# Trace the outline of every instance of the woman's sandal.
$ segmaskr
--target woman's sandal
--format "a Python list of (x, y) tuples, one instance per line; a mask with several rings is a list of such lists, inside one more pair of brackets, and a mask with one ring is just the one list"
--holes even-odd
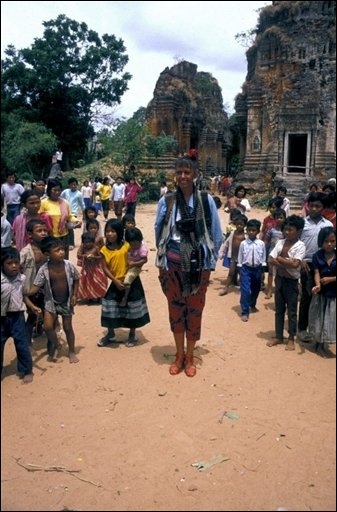
[(97, 346), (100, 347), (104, 347), (116, 342), (117, 341), (115, 337), (103, 337), (97, 342)]
[(128, 338), (127, 342), (126, 343), (126, 347), (134, 347), (138, 342), (138, 338)]
[(185, 359), (184, 363), (185, 369), (184, 368), (185, 374), (189, 377), (193, 377), (196, 375), (197, 371), (197, 369), (194, 363), (194, 358), (201, 359), (196, 356), (192, 355), (193, 356), (186, 356)]
[(186, 354), (176, 354), (175, 359), (175, 361), (170, 365), (169, 369), (169, 373), (172, 375), (178, 375), (182, 370), (184, 365), (185, 355)]

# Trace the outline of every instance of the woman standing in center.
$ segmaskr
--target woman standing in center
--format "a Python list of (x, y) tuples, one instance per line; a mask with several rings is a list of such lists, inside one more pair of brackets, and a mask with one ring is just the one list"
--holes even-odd
[[(157, 252), (156, 265), (159, 269), (159, 278), (162, 289), (168, 301), (169, 319), (176, 347), (176, 355), (174, 363), (170, 366), (169, 371), (171, 375), (178, 375), (183, 368), (187, 377), (194, 377), (196, 373), (196, 367), (194, 363), (194, 350), (196, 342), (200, 339), (202, 314), (205, 304), (205, 298), (211, 270), (215, 269), (218, 256), (218, 251), (222, 242), (222, 230), (216, 206), (212, 196), (207, 193), (204, 204), (201, 192), (197, 191), (194, 181), (198, 177), (197, 161), (185, 156), (178, 159), (175, 166), (176, 192), (163, 196), (158, 203), (155, 225), (155, 233)], [(184, 348), (186, 336), (186, 355)]]

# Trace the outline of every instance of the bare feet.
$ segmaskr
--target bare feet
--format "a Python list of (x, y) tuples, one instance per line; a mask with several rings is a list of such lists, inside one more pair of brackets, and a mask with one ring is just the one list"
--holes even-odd
[(266, 344), (266, 346), (271, 347), (275, 346), (279, 344), (282, 344), (283, 342), (284, 341), (277, 338), (273, 338), (273, 339), (268, 341)]
[(246, 315), (242, 315), (241, 318), (242, 321), (244, 322), (248, 322), (248, 316)]
[(69, 352), (69, 362), (71, 363), (75, 363), (79, 362), (79, 360), (77, 356), (73, 352)]
[(285, 350), (290, 351), (296, 350), (295, 349), (295, 344), (293, 339), (288, 339), (287, 343), (285, 347)]
[(219, 296), (222, 296), (227, 294), (229, 290), (228, 291), (228, 286), (226, 286), (219, 291)]
[(56, 362), (59, 350), (59, 346), (55, 346), (57, 347), (53, 347), (50, 351), (50, 349), (48, 349), (48, 361), (52, 362)]
[(28, 374), (27, 374), (23, 376), (22, 381), (23, 384), (27, 384), (32, 382), (33, 380), (33, 378), (34, 374), (32, 373)]

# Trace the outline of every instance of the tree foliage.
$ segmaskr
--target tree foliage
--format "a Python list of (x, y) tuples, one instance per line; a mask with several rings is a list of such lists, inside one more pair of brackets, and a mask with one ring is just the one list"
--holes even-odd
[(146, 109), (142, 107), (136, 111), (131, 119), (127, 120), (119, 120), (114, 130), (110, 133), (103, 131), (99, 134), (99, 139), (103, 146), (105, 155), (111, 155), (111, 159), (114, 164), (123, 167), (125, 176), (127, 171), (132, 165), (138, 166), (145, 161), (148, 157), (157, 159), (167, 151), (177, 151), (177, 142), (174, 136), (161, 136), (155, 137), (150, 134), (145, 122)]
[(123, 41), (112, 35), (105, 34), (100, 38), (96, 32), (88, 29), (87, 25), (68, 18), (63, 13), (54, 20), (42, 22), (45, 28), (43, 37), (35, 40), (30, 48), (18, 50), (9, 45), (5, 51), (6, 57), (2, 62), (1, 78), (2, 104), (2, 111), (8, 113), (19, 111), (27, 122), (42, 123), (54, 133), (66, 159), (70, 159), (70, 163), (83, 156), (87, 141), (94, 133), (93, 126), (95, 112), (99, 111), (101, 105), (113, 108), (120, 103), (123, 95), (126, 91), (131, 75), (123, 70), (128, 61)]
[(22, 179), (33, 180), (31, 179), (46, 176), (49, 172), (52, 152), (56, 145), (56, 139), (52, 132), (40, 123), (31, 123), (18, 119), (13, 115), (9, 116), (8, 125), (2, 141), (2, 158), (5, 158), (6, 166), (15, 172)]

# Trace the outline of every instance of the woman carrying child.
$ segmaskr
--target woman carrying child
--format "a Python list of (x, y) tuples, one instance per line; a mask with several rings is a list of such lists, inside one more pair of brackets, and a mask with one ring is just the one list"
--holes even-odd
[(105, 234), (106, 242), (100, 251), (104, 258), (103, 263), (103, 269), (107, 277), (112, 281), (102, 301), (101, 325), (109, 330), (107, 334), (98, 341), (97, 345), (101, 348), (116, 342), (115, 329), (122, 327), (128, 328), (129, 332), (127, 346), (132, 347), (138, 342), (136, 335), (136, 328), (140, 328), (150, 322), (150, 320), (144, 291), (139, 275), (132, 283), (128, 297), (128, 301), (125, 307), (120, 305), (124, 295), (125, 288), (124, 281), (128, 268), (128, 253), (131, 245), (123, 240), (124, 229), (121, 221), (117, 219), (109, 219), (105, 226)]

